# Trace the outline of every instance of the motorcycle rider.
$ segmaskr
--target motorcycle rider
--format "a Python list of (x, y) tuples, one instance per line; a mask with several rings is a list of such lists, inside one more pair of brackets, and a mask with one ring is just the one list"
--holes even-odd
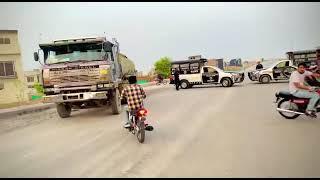
[(256, 70), (258, 70), (263, 69), (263, 65), (259, 62), (261, 61), (257, 61)]
[(121, 99), (126, 98), (128, 106), (128, 110), (125, 111), (126, 115), (125, 123), (124, 127), (127, 128), (131, 126), (131, 123), (129, 117), (129, 113), (131, 114), (135, 113), (141, 108), (143, 108), (143, 99), (147, 98), (146, 97), (145, 91), (143, 89), (141, 85), (136, 84), (137, 81), (136, 76), (130, 76), (129, 79), (129, 84), (131, 85), (126, 86), (122, 91), (121, 95)]
[(306, 67), (305, 63), (299, 63), (298, 65), (298, 69), (291, 74), (289, 81), (289, 89), (290, 93), (296, 97), (301, 98), (308, 98), (310, 99), (305, 113), (310, 116), (312, 117), (316, 117), (315, 105), (320, 98), (319, 94), (313, 91), (313, 88), (304, 84), (306, 77), (319, 76), (309, 71), (306, 71), (305, 68)]
[(158, 83), (162, 83), (163, 82), (163, 78), (161, 74), (158, 74), (157, 78), (158, 82)]

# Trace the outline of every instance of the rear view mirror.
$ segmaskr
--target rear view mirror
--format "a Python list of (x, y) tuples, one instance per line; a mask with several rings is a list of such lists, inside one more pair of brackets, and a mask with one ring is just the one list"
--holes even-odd
[(103, 47), (104, 51), (108, 52), (112, 52), (112, 50), (113, 44), (110, 42), (105, 42), (104, 44), (103, 42)]
[(39, 56), (37, 52), (34, 52), (34, 59), (35, 61), (39, 61)]

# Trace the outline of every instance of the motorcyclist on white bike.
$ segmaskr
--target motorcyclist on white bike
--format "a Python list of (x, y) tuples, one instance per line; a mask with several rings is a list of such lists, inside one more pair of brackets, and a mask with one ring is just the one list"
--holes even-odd
[(320, 97), (318, 93), (314, 92), (314, 88), (305, 84), (305, 81), (306, 77), (310, 77), (310, 79), (313, 75), (315, 77), (319, 77), (319, 74), (310, 72), (311, 71), (306, 71), (305, 68), (306, 67), (305, 63), (299, 63), (298, 65), (298, 69), (291, 74), (289, 81), (289, 87), (290, 93), (296, 97), (301, 98), (306, 98), (310, 99), (305, 114), (314, 117), (316, 117), (316, 113), (315, 106), (318, 100), (320, 100)]

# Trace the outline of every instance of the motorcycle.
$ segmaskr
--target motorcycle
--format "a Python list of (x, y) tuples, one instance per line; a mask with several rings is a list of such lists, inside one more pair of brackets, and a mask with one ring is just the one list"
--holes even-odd
[(156, 85), (162, 85), (160, 84), (166, 85), (167, 83), (167, 81), (162, 79), (163, 80), (159, 79), (156, 79)]
[[(287, 119), (294, 119), (300, 116), (301, 115), (305, 115), (305, 112), (310, 99), (306, 98), (300, 98), (296, 97), (289, 92), (287, 91), (280, 91), (280, 92), (275, 93), (276, 99), (275, 103), (278, 103), (277, 106), (276, 110), (280, 113), (280, 115), (286, 118)], [(317, 113), (320, 112), (320, 107), (319, 100), (316, 104), (316, 111)], [(318, 87), (317, 86), (314, 90), (314, 92), (317, 92), (320, 96), (320, 88)]]
[(145, 131), (152, 131), (153, 129), (153, 127), (148, 125), (146, 122), (147, 109), (143, 108), (142, 108), (137, 111), (133, 113), (130, 113), (129, 111), (129, 119), (131, 123), (131, 126), (127, 128), (132, 134), (137, 136), (138, 141), (141, 143), (143, 143), (145, 139)]

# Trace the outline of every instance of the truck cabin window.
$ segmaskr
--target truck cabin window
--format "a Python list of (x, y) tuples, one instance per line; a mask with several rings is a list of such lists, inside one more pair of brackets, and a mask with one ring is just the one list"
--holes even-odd
[(89, 61), (104, 60), (111, 61), (113, 60), (112, 53), (110, 52), (106, 52), (102, 50), (102, 45), (100, 42), (99, 44), (95, 43), (87, 43), (83, 44), (74, 44), (57, 46), (53, 46), (43, 47), (42, 49), (44, 53), (44, 59), (46, 64), (52, 64), (66, 62), (85, 61)]

